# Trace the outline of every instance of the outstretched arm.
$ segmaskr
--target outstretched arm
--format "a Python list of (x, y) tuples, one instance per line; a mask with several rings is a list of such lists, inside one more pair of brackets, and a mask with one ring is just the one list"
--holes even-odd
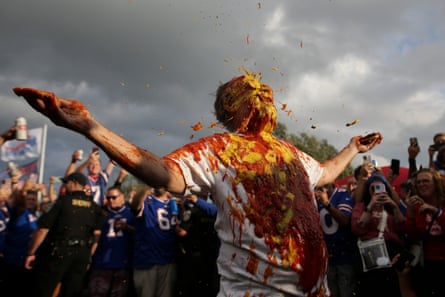
[(90, 162), (98, 160), (100, 163), (100, 153), (98, 149), (97, 148), (95, 149), (93, 148), (88, 156), (88, 158), (77, 167), (76, 172), (85, 173), (83, 172), (87, 169)]
[(323, 164), (325, 168), (322, 176), (317, 185), (320, 186), (336, 181), (335, 180), (345, 169), (348, 165), (358, 153), (363, 153), (368, 151), (381, 142), (382, 138), (375, 139), (368, 144), (364, 145), (359, 142), (361, 136), (356, 136), (351, 139), (349, 144), (340, 152), (334, 157)]
[(185, 189), (185, 182), (180, 169), (166, 163), (158, 156), (133, 144), (104, 126), (93, 117), (81, 102), (75, 100), (59, 98), (53, 93), (29, 88), (14, 88), (15, 95), (24, 97), (27, 102), (37, 111), (49, 118), (54, 124), (82, 134), (98, 146), (107, 154), (109, 158), (115, 161), (129, 172), (151, 186), (167, 186), (168, 190), (174, 193), (183, 193)]

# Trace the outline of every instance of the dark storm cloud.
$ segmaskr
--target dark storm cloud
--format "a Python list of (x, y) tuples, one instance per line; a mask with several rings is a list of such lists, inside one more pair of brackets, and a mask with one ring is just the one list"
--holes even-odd
[[(17, 0), (3, 3), (0, 12), (0, 124), (5, 129), (19, 116), (25, 116), (31, 128), (48, 124), (48, 158), (54, 161), (47, 165), (46, 175), (60, 175), (66, 167), (72, 151), (77, 148), (90, 149), (92, 144), (83, 137), (53, 125), (12, 94), (12, 87), (19, 85), (53, 91), (59, 96), (80, 99), (99, 121), (135, 143), (162, 155), (189, 141), (191, 136), (197, 137), (214, 132), (210, 128), (196, 133), (189, 127), (200, 120), (206, 125), (213, 121), (213, 97), (218, 84), (240, 74), (239, 66), (263, 73), (264, 81), (276, 89), (276, 100), (294, 109), (293, 118), (281, 111), (278, 118), (287, 125), (290, 133), (307, 132), (326, 139), (340, 149), (353, 135), (379, 129), (385, 136), (384, 144), (373, 152), (387, 161), (397, 154), (404, 161), (408, 137), (416, 135), (425, 146), (443, 122), (443, 70), (439, 63), (444, 46), (443, 21), (444, 4), (437, 2), (428, 5), (412, 1), (285, 1), (230, 1), (100, 0), (60, 1), (54, 0), (32, 1)], [(348, 130), (343, 124), (356, 118), (361, 122)]]

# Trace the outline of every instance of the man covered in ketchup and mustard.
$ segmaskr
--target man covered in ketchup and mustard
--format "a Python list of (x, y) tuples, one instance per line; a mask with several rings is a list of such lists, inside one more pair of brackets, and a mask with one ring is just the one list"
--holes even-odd
[(188, 144), (163, 157), (159, 157), (152, 153), (131, 143), (99, 123), (79, 101), (60, 98), (53, 93), (27, 88), (15, 88), (14, 93), (25, 98), (32, 107), (46, 116), (55, 124), (77, 132), (87, 137), (130, 173), (153, 187), (166, 186), (169, 191), (178, 195), (198, 194), (204, 195), (210, 192), (218, 211), (215, 225), (221, 244), (218, 260), (218, 270), (221, 276), (219, 297), (266, 296), (330, 296), (326, 280), (328, 254), (325, 245), (316, 204), (312, 188), (333, 182), (357, 154), (366, 152), (382, 141), (381, 133), (366, 142), (360, 143), (361, 136), (352, 137), (348, 145), (330, 160), (320, 163), (288, 142), (274, 137), (272, 133), (277, 123), (277, 110), (274, 104), (273, 91), (268, 85), (262, 83), (260, 74), (247, 72), (243, 75), (232, 79), (218, 88), (214, 105), (217, 119), (229, 132), (215, 134)]

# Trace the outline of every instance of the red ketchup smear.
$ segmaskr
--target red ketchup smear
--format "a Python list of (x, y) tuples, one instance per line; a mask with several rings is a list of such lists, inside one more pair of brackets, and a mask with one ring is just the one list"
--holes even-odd
[[(211, 149), (216, 156), (210, 158), (211, 170), (216, 171), (220, 162), (226, 167), (235, 167), (237, 175), (234, 179), (225, 174), (224, 179), (230, 178), (235, 196), (226, 198), (226, 203), (231, 209), (232, 228), (237, 224), (240, 232), (246, 217), (254, 226), (255, 234), (258, 238), (263, 238), (265, 243), (270, 249), (269, 259), (271, 264), (276, 264), (281, 259), (281, 265), (291, 267), (299, 276), (298, 283), (308, 296), (321, 296), (325, 292), (324, 288), (313, 290), (318, 282), (322, 283), (326, 270), (327, 261), (322, 231), (320, 226), (318, 212), (314, 205), (309, 179), (300, 160), (296, 156), (303, 157), (297, 149), (289, 143), (273, 138), (270, 134), (265, 135), (239, 136), (233, 134), (223, 133), (204, 138), (172, 153), (167, 158), (179, 159), (186, 153), (192, 153), (196, 161), (200, 161), (201, 157), (198, 152)], [(251, 273), (257, 273), (258, 265), (258, 259), (251, 249), (252, 254), (249, 258), (246, 270)], [(236, 186), (239, 182), (243, 184), (248, 196), (248, 203), (244, 202), (238, 197)], [(269, 267), (264, 272), (264, 281), (274, 274), (273, 268)], [(280, 259), (274, 259), (271, 255), (276, 251), (280, 254)], [(240, 206), (245, 212), (239, 211)]]

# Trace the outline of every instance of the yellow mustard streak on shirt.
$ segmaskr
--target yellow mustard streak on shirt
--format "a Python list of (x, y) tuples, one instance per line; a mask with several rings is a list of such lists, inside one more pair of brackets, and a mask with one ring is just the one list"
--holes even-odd
[(243, 156), (243, 161), (246, 162), (251, 163), (255, 163), (262, 160), (263, 158), (262, 154), (257, 152), (249, 152), (244, 158)]
[(296, 242), (293, 237), (289, 237), (288, 247), (289, 253), (288, 258), (292, 268), (297, 271), (298, 270), (301, 268), (299, 259), (300, 256), (299, 247), (298, 247)]
[[(285, 212), (284, 216), (281, 221), (277, 223), (277, 229), (280, 233), (280, 234), (286, 230), (289, 224), (289, 223), (293, 217), (294, 213), (292, 209), (293, 208), (288, 208)], [(284, 205), (281, 207), (285, 207)]]
[(75, 206), (81, 207), (85, 207), (87, 208), (91, 206), (91, 202), (89, 201), (87, 201), (79, 199), (73, 199), (72, 201), (72, 205)]

